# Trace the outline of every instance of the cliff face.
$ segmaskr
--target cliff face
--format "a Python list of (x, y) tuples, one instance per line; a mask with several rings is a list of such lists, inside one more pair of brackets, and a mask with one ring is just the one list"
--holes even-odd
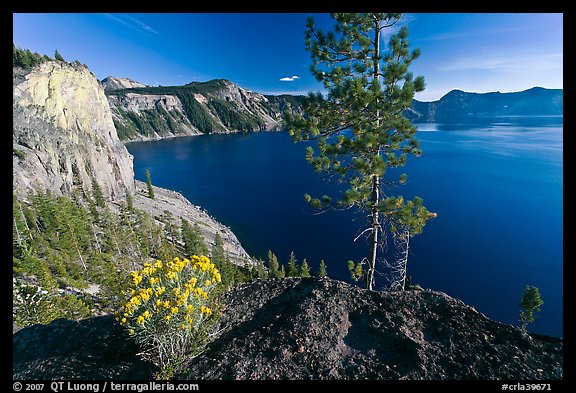
[[(127, 190), (134, 196), (134, 205), (154, 217), (167, 210), (177, 218), (184, 217), (193, 224), (198, 223), (205, 237), (208, 246), (213, 244), (216, 233), (220, 234), (233, 263), (242, 264), (251, 259), (230, 229), (215, 220), (199, 207), (193, 205), (180, 194), (173, 191), (156, 188), (156, 200), (147, 199), (145, 185), (134, 180), (132, 157), (118, 138), (109, 104), (102, 86), (85, 66), (53, 61), (41, 64), (30, 71), (14, 68), (13, 75), (13, 193), (24, 195), (30, 190), (49, 190), (58, 195), (68, 195), (74, 191), (91, 191), (93, 178), (97, 181), (105, 197), (110, 201), (123, 200)], [(178, 99), (170, 96), (146, 96), (138, 95), (133, 102), (128, 99), (127, 110), (142, 108), (164, 108), (172, 113), (181, 113), (182, 107)]]
[[(433, 380), (478, 379), (549, 380), (562, 379), (563, 353), (561, 340), (548, 337), (524, 335), (516, 328), (493, 321), (461, 302), (442, 293), (430, 291), (378, 292), (364, 290), (341, 282), (328, 279), (305, 279), (285, 278), (245, 283), (225, 295), (225, 312), (215, 329), (218, 333), (205, 352), (190, 360), (188, 372), (178, 379), (333, 379)], [(141, 363), (136, 355), (138, 351), (111, 316), (86, 319), (79, 322), (59, 320), (46, 326), (38, 325), (22, 329), (13, 335), (13, 379), (49, 379), (152, 378), (153, 366)]]
[(120, 136), (125, 140), (142, 140), (157, 139), (179, 135), (195, 135), (201, 133), (190, 121), (186, 115), (183, 105), (177, 96), (164, 94), (145, 94), (127, 93), (123, 95), (109, 95), (109, 102), (112, 109), (113, 120), (120, 132)]
[(219, 79), (206, 82), (194, 82), (183, 86), (134, 88), (112, 90), (107, 93), (120, 139), (125, 140), (136, 140), (157, 139), (181, 135), (193, 135), (201, 133), (222, 133), (242, 131), (280, 130), (283, 111), (301, 112), (301, 97), (287, 96), (268, 96), (245, 89), (227, 80)]
[(134, 189), (132, 157), (118, 138), (107, 99), (99, 82), (85, 66), (49, 61), (38, 66), (28, 72), (15, 67), (13, 76), (13, 192), (24, 194), (31, 188), (48, 189), (59, 195), (69, 193), (75, 189), (91, 190), (93, 177), (98, 183), (107, 199), (115, 199)]

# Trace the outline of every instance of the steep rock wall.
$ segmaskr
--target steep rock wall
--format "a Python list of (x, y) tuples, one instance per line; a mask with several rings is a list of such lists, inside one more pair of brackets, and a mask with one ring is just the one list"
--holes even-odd
[(125, 194), (126, 190), (134, 191), (132, 157), (118, 138), (107, 99), (100, 83), (86, 67), (78, 64), (51, 61), (42, 64), (29, 71), (15, 68), (13, 75), (13, 188), (15, 193), (24, 193), (33, 188), (48, 189), (57, 194), (62, 195), (77, 190), (86, 192), (92, 189), (92, 178), (97, 181), (107, 199), (116, 199)]

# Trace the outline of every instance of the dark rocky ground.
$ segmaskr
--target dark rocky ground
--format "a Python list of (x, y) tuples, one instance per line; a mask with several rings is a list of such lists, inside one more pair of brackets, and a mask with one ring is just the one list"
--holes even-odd
[(113, 316), (92, 317), (78, 322), (59, 318), (48, 325), (35, 325), (20, 330), (13, 334), (13, 379), (82, 379), (89, 380), (112, 379), (151, 379), (154, 371), (153, 366), (140, 360), (137, 355), (138, 349), (125, 331), (115, 320)]
[[(485, 379), (543, 380), (562, 379), (563, 340), (548, 337), (523, 335), (517, 328), (492, 321), (465, 304), (443, 293), (430, 291), (376, 292), (361, 289), (331, 279), (274, 279), (243, 284), (226, 296), (226, 310), (217, 327), (219, 333), (206, 352), (191, 360), (188, 373), (178, 376), (182, 379)], [(136, 358), (137, 349), (127, 338), (111, 316), (92, 318), (78, 322), (59, 320), (47, 326), (35, 326), (23, 329), (13, 335), (13, 377), (19, 379), (103, 379), (151, 378), (154, 368)]]

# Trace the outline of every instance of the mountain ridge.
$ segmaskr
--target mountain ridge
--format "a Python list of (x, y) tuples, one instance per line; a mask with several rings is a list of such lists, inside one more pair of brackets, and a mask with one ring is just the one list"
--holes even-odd
[[(282, 114), (286, 110), (292, 113), (303, 113), (302, 101), (305, 96), (284, 94), (280, 95), (266, 95), (246, 89), (224, 78), (220, 78), (202, 82), (194, 81), (178, 86), (139, 86), (106, 90), (120, 139), (124, 141), (159, 139), (170, 137), (214, 133), (247, 132), (282, 129)], [(405, 111), (405, 116), (415, 122), (446, 122), (468, 118), (504, 116), (563, 116), (563, 89), (549, 89), (536, 86), (519, 92), (495, 92), (479, 93), (453, 89), (435, 101), (421, 101), (414, 99), (412, 107)]]
[(407, 113), (407, 117), (416, 122), (425, 121), (447, 121), (456, 119), (485, 117), (508, 116), (563, 116), (563, 89), (549, 89), (536, 86), (528, 89), (516, 92), (508, 92), (502, 93), (498, 91), (485, 93), (467, 92), (457, 89), (453, 89), (435, 101), (422, 101), (414, 100), (412, 107)]
[(285, 95), (279, 96), (264, 95), (241, 87), (225, 79), (216, 79), (204, 82), (193, 82), (180, 86), (154, 86), (109, 90), (107, 94), (114, 120), (120, 139), (127, 141), (136, 140), (159, 139), (182, 135), (195, 135), (213, 133), (246, 132), (269, 130), (278, 130), (282, 128), (282, 116), (285, 109), (297, 114), (302, 112), (301, 97)]

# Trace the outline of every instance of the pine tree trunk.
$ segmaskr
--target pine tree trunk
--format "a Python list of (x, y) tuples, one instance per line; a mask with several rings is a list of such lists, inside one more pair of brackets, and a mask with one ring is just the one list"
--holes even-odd
[(370, 254), (368, 262), (368, 270), (366, 276), (366, 289), (372, 290), (374, 286), (374, 280), (377, 258), (378, 243), (379, 241), (378, 233), (380, 228), (379, 221), (379, 212), (377, 206), (379, 199), (379, 186), (380, 180), (377, 175), (373, 175), (372, 186), (372, 194), (371, 201), (373, 205), (371, 213), (371, 226), (372, 228), (370, 240)]
[[(378, 205), (380, 197), (379, 193), (380, 181), (378, 174), (372, 174), (371, 199), (372, 206), (371, 213), (371, 223), (370, 252), (368, 263), (368, 270), (366, 276), (366, 288), (372, 290), (374, 286), (374, 280), (377, 258), (378, 244), (379, 240), (378, 233), (380, 229)], [(375, 19), (374, 23), (375, 33), (373, 45), (374, 45), (373, 60), (374, 64), (373, 73), (374, 80), (379, 82), (380, 40), (380, 19)], [(375, 127), (378, 128), (381, 124), (379, 104), (378, 99), (376, 101), (376, 118)], [(376, 154), (380, 154), (380, 150), (379, 148)]]
[(404, 248), (400, 251), (403, 252), (402, 259), (403, 263), (402, 270), (402, 278), (401, 276), (402, 282), (402, 291), (406, 290), (407, 263), (408, 262), (409, 246), (410, 233), (408, 230), (404, 230), (401, 235), (402, 237), (401, 239), (404, 244)]

